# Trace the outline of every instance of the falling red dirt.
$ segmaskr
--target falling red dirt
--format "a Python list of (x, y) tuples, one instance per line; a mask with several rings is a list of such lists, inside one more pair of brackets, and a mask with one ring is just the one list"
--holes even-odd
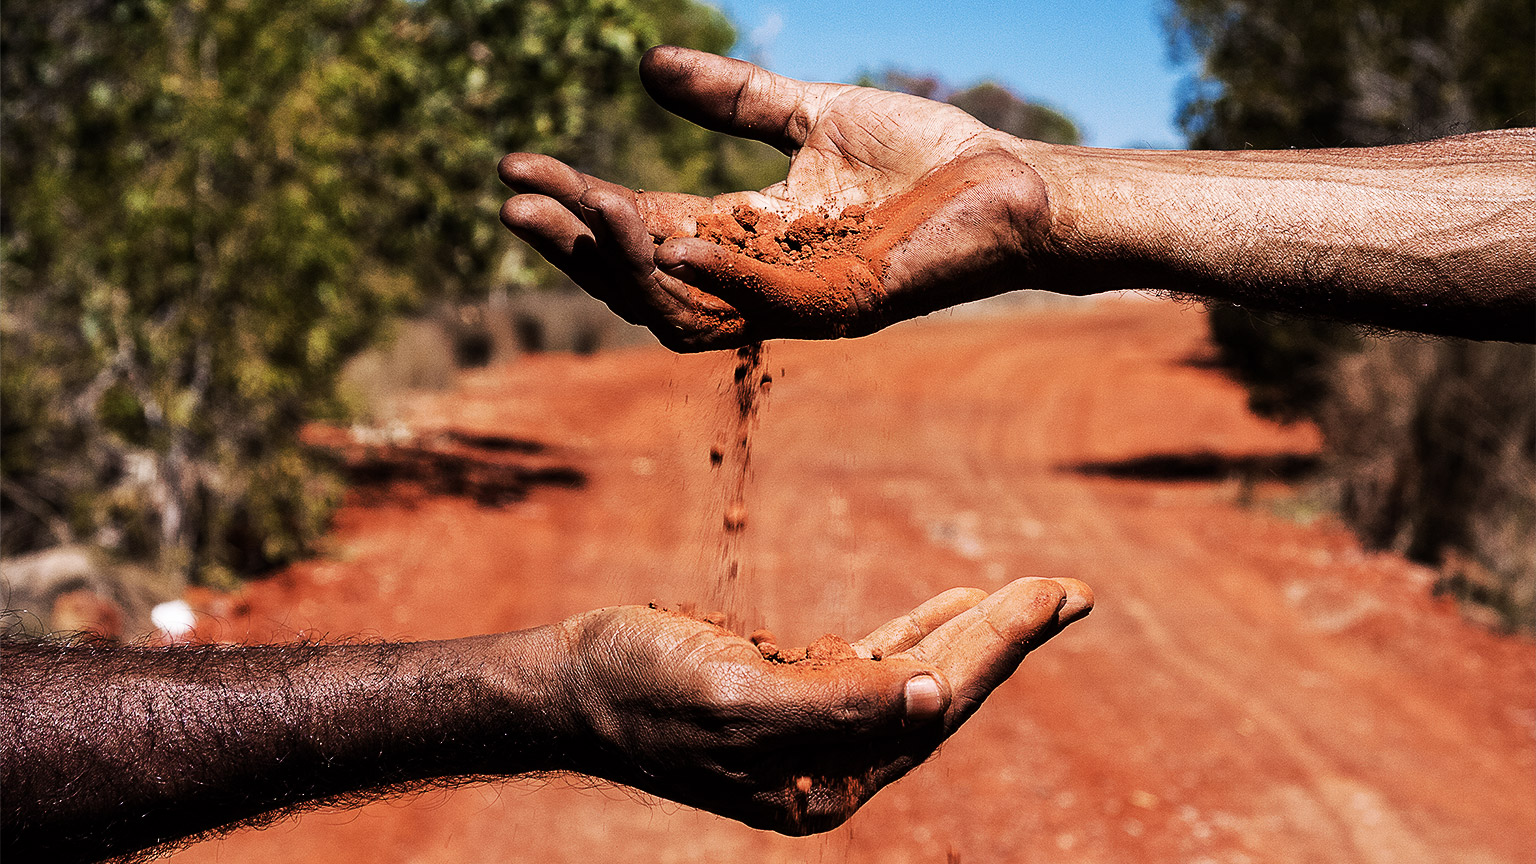
[[(1433, 574), (1394, 555), (1366, 552), (1335, 522), (1299, 520), (1281, 482), (1319, 446), (1311, 427), (1277, 427), (1247, 414), (1241, 389), (1204, 364), (1204, 316), (1170, 304), (1126, 300), (978, 320), (938, 316), (854, 342), (773, 344), (774, 397), (756, 432), (742, 552), (756, 576), (741, 588), (755, 619), (795, 646), (832, 631), (852, 637), (957, 584), (993, 589), (1020, 575), (1078, 577), (1097, 589), (1096, 611), (1033, 655), (931, 762), (874, 798), (845, 828), (819, 838), (787, 839), (623, 790), (555, 780), (468, 787), (341, 812), (320, 812), (187, 848), (178, 862), (778, 861), (1531, 862), (1536, 856), (1536, 645), (1476, 628), (1429, 594)], [(543, 355), (468, 376), (454, 393), (420, 397), (408, 419), (423, 441), (448, 442), (406, 461), (451, 466), (482, 453), (467, 490), (411, 471), (365, 473), (320, 556), (230, 596), (196, 595), (206, 636), (261, 640), (305, 635), (438, 638), (528, 627), (604, 604), (699, 601), (713, 579), (722, 506), (709, 457), (733, 359), (728, 353), (682, 357), (652, 348), (580, 357)]]

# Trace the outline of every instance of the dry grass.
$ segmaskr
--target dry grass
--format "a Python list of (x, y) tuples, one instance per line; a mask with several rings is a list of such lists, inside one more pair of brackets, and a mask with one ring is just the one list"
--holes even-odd
[(1333, 358), (1330, 390), (1317, 410), (1327, 444), (1326, 466), (1341, 514), (1372, 546), (1393, 549), (1442, 569), (1438, 589), (1470, 603), (1475, 616), (1506, 627), (1536, 630), (1536, 346), (1403, 338), (1370, 340), (1358, 351)]

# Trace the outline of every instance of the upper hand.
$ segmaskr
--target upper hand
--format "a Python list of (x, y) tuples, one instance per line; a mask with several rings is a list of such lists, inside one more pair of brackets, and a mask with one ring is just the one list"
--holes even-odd
[(876, 791), (918, 765), (968, 718), (1029, 652), (1091, 609), (1093, 593), (1079, 581), (1030, 578), (1017, 580), (990, 596), (976, 589), (951, 589), (852, 644), (855, 655), (839, 661), (784, 663), (767, 660), (755, 644), (719, 626), (676, 613), (645, 607), (613, 607), (579, 615), (560, 624), (570, 660), (564, 678), (579, 726), (576, 769), (757, 826), (797, 835), (829, 830), (844, 822)]
[[(793, 156), (787, 179), (765, 189), (706, 198), (674, 193), (638, 192), (580, 173), (550, 157), (515, 153), (502, 160), (499, 174), (517, 194), (502, 207), (503, 223), (625, 319), (649, 326), (663, 343), (679, 351), (722, 348), (770, 337), (826, 338), (867, 333), (905, 318), (1016, 287), (1026, 259), (1042, 257), (1049, 218), (1044, 183), (1021, 156), (1020, 141), (986, 126), (955, 107), (917, 97), (848, 85), (808, 83), (778, 76), (744, 62), (671, 47), (652, 49), (641, 63), (642, 81), (659, 104), (703, 126), (771, 143)], [(810, 212), (836, 216), (855, 204), (870, 211), (853, 249), (803, 268), (768, 264), (694, 236), (700, 216), (728, 215), (742, 204), (779, 215), (786, 223)]]

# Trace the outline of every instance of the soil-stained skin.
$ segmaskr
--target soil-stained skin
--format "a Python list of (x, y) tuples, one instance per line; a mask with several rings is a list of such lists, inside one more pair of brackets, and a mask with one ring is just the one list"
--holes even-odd
[(978, 207), (994, 220), (1010, 216), (989, 202), (993, 197), (977, 189), (1014, 180), (986, 158), (940, 168), (900, 194), (875, 204), (853, 204), (838, 211), (818, 210), (790, 216), (748, 205), (696, 217), (692, 235), (729, 253), (709, 266), (721, 287), (726, 287), (755, 332), (795, 338), (830, 338), (868, 334), (891, 323), (996, 292), (995, 284), (1007, 258), (1001, 237), (957, 230), (958, 220), (975, 220)]

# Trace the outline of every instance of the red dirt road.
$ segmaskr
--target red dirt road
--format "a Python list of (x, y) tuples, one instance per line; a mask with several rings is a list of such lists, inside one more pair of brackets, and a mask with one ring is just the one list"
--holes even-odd
[[(1282, 518), (1225, 471), (1228, 466), (1283, 466), (1316, 451), (1312, 429), (1275, 427), (1246, 413), (1240, 388), (1192, 360), (1204, 352), (1202, 315), (1170, 304), (1125, 301), (986, 319), (932, 318), (854, 342), (770, 344), (766, 363), (776, 378), (755, 441), (743, 559), (752, 571), (739, 597), (792, 645), (831, 630), (857, 635), (942, 589), (961, 584), (993, 589), (1020, 575), (1076, 576), (1097, 588), (1095, 613), (1034, 654), (930, 764), (875, 797), (845, 828), (820, 838), (786, 839), (622, 790), (533, 780), (439, 792), (342, 813), (318, 813), (188, 848), (178, 862), (780, 861), (1521, 862), (1536, 860), (1536, 647), (1529, 640), (1488, 635), (1427, 596), (1431, 574), (1394, 556), (1366, 553), (1337, 525)], [(542, 356), (467, 377), (458, 392), (423, 398), (411, 409), (415, 429), (517, 437), (551, 445), (536, 458), (584, 471), (584, 488), (535, 487), (524, 500), (502, 505), (403, 489), (356, 497), (341, 513), (325, 556), (249, 588), (238, 616), (226, 600), (202, 598), (225, 632), (262, 640), (296, 632), (431, 639), (532, 626), (600, 605), (706, 597), (714, 571), (724, 486), (709, 468), (708, 447), (724, 428), (731, 355), (680, 357), (652, 348), (582, 357)]]

